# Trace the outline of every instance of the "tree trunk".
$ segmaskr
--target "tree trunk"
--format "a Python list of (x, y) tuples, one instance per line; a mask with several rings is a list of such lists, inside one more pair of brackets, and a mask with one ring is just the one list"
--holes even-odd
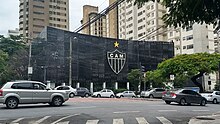
[(203, 76), (204, 72), (200, 72), (200, 73), (192, 77), (191, 79), (194, 84), (200, 88), (200, 93), (204, 92), (204, 90), (201, 83), (197, 82), (197, 80), (198, 78)]

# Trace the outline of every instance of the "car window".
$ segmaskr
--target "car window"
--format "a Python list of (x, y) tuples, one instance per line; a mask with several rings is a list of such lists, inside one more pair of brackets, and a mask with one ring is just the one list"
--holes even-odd
[(67, 87), (63, 87), (63, 90), (69, 90), (71, 88)]
[(123, 92), (127, 94), (129, 92), (127, 91)]
[(163, 89), (157, 89), (155, 91), (161, 92), (166, 90)]
[(220, 92), (217, 92), (214, 94), (219, 95), (220, 95)]
[(16, 89), (33, 89), (33, 87), (32, 83), (14, 83), (11, 87), (11, 88)]
[(33, 84), (33, 89), (41, 90), (45, 90), (46, 88), (44, 85), (36, 83)]
[(111, 92), (111, 90), (107, 90), (107, 92)]
[(63, 90), (63, 87), (58, 87), (57, 90)]
[(189, 90), (183, 90), (182, 93), (186, 94), (190, 94)]

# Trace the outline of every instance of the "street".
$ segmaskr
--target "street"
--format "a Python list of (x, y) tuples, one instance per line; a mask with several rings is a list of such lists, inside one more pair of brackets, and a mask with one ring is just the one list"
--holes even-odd
[(184, 124), (188, 123), (189, 119), (196, 116), (202, 115), (206, 115), (216, 113), (219, 111), (219, 104), (207, 104), (204, 108), (204, 106), (195, 105), (187, 106), (181, 106), (174, 103), (170, 105), (165, 104), (165, 102), (159, 99), (135, 99), (121, 98), (123, 99), (111, 98), (83, 98), (78, 97), (69, 99), (69, 101), (65, 102), (63, 106), (59, 107), (51, 107), (47, 104), (33, 104), (21, 105), (16, 109), (6, 109), (4, 105), (0, 105), (0, 123), (7, 124), (5, 123), (24, 124), (40, 124), (38, 123), (47, 124), (109, 124)]

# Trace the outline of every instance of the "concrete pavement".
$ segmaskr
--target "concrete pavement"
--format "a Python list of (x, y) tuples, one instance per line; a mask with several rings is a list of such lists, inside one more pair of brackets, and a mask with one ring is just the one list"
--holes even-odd
[(189, 124), (219, 124), (220, 122), (220, 112), (210, 115), (206, 116), (197, 116), (190, 119)]

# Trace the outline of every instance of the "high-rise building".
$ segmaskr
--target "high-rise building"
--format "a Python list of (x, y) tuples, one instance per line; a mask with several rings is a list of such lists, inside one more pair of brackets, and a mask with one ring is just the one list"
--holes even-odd
[(167, 39), (166, 27), (161, 27), (165, 24), (164, 23), (161, 18), (166, 12), (166, 8), (160, 4), (156, 2), (148, 2), (142, 5), (143, 6), (134, 5), (134, 1), (129, 2), (125, 1), (119, 5), (118, 12), (119, 35), (119, 39), (139, 40), (143, 40), (160, 41), (166, 41)]
[(9, 35), (18, 36), (19, 34), (19, 29), (17, 28), (14, 30), (8, 30), (8, 34), (6, 35), (11, 36)]
[(35, 38), (43, 29), (45, 26), (49, 26), (61, 29), (68, 30), (69, 30), (69, 0), (18, 0), (20, 1), (19, 10), (19, 31), (23, 36), (31, 38)]
[[(107, 24), (106, 22), (107, 26), (107, 37), (112, 38), (118, 38), (118, 6), (117, 6), (107, 14)], [(114, 4), (117, 0), (109, 0), (109, 5), (110, 5)]]

